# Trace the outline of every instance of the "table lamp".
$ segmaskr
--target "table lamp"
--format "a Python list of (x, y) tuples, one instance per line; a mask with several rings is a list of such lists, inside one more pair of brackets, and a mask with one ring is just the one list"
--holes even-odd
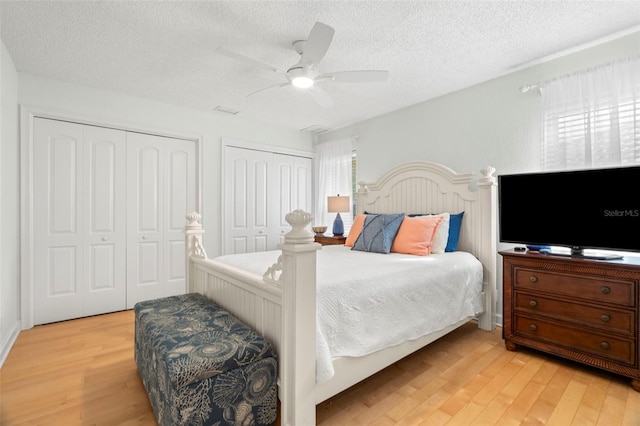
[(330, 196), (327, 198), (328, 212), (333, 213), (337, 213), (333, 225), (333, 236), (342, 236), (344, 232), (344, 227), (340, 212), (346, 212), (350, 211), (350, 200), (348, 196), (341, 196)]

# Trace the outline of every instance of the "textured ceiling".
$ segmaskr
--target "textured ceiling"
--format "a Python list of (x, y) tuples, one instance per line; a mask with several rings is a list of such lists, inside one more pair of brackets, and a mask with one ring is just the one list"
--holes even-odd
[[(238, 110), (239, 116), (299, 129), (314, 126), (333, 129), (405, 107), (509, 73), (523, 65), (614, 34), (626, 32), (640, 25), (640, 1), (632, 1), (176, 1), (2, 1), (0, 5), (1, 37), (19, 71), (189, 107), (211, 110), (218, 105)], [(308, 94), (292, 87), (270, 89), (248, 97), (249, 93), (286, 81), (283, 75), (228, 58), (215, 52), (222, 47), (286, 69), (300, 58), (291, 48), (292, 41), (306, 38), (317, 20), (335, 28), (334, 40), (318, 68), (320, 72), (367, 69), (389, 70), (389, 80), (375, 83), (340, 83), (327, 81), (320, 83), (336, 103), (332, 108), (320, 108)]]

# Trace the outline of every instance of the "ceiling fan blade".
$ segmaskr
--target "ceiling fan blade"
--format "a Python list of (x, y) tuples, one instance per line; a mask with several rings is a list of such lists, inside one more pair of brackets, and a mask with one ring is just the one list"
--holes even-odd
[(224, 56), (243, 62), (250, 64), (257, 67), (284, 74), (287, 72), (274, 65), (261, 61), (257, 59), (253, 58), (228, 50), (221, 47), (216, 50), (216, 52)]
[(323, 108), (328, 108), (333, 106), (334, 104), (333, 100), (326, 91), (316, 86), (312, 86), (307, 89), (309, 93), (315, 102)]
[(261, 92), (274, 88), (278, 88), (286, 86), (290, 84), (290, 82), (283, 82), (285, 83), (281, 83), (263, 88), (251, 93), (247, 95), (247, 97), (252, 96)]
[(302, 65), (318, 64), (325, 55), (332, 41), (335, 31), (333, 28), (320, 22), (316, 22), (313, 27), (306, 41), (301, 59)]
[(316, 80), (323, 79), (329, 79), (337, 82), (360, 83), (387, 81), (389, 75), (388, 71), (376, 70), (362, 70), (360, 71), (347, 71), (328, 73), (323, 74), (317, 77)]

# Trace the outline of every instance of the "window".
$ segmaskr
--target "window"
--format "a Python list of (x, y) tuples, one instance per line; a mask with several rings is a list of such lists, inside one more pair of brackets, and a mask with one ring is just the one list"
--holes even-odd
[[(327, 225), (330, 230), (336, 214), (327, 212), (327, 196), (343, 195), (348, 194), (353, 198), (353, 190), (352, 177), (354, 172), (353, 165), (353, 138), (326, 142), (316, 145), (315, 167), (316, 175), (316, 205), (314, 219), (314, 224), (321, 226)], [(353, 220), (352, 211), (340, 214), (344, 224), (345, 234), (346, 236)]]
[(543, 127), (542, 168), (548, 170), (585, 168), (605, 166), (640, 164), (640, 58), (633, 58), (560, 78), (542, 85)]

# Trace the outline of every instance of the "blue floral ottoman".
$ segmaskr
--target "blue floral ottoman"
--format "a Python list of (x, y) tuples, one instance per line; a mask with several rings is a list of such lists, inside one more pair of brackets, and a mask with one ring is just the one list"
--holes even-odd
[(200, 294), (193, 293), (137, 303), (134, 308), (135, 314), (135, 360), (158, 422), (162, 426), (193, 425), (271, 425), (277, 420), (277, 362), (274, 350), (270, 342), (234, 317), (228, 312)]

